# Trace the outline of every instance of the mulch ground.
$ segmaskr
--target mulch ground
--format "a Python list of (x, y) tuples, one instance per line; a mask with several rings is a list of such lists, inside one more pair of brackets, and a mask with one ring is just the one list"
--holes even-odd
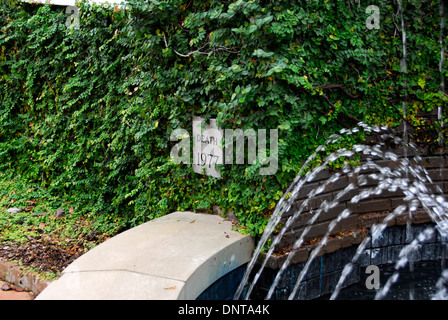
[(21, 261), (22, 265), (32, 267), (41, 272), (50, 272), (59, 273), (73, 261), (85, 252), (84, 246), (78, 241), (68, 242), (63, 242), (56, 240), (48, 240), (40, 238), (41, 239), (31, 239), (25, 243), (0, 243), (0, 257), (9, 260)]

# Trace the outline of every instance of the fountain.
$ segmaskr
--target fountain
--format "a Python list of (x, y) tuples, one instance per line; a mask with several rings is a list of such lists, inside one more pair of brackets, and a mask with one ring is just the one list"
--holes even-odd
[[(352, 257), (342, 268), (336, 283), (332, 283), (326, 293), (331, 293), (330, 299), (336, 299), (352, 274), (357, 272), (359, 277), (359, 263), (369, 251), (372, 262), (372, 252), (379, 249), (375, 245), (392, 227), (398, 219), (405, 222), (405, 228), (400, 231), (404, 239), (396, 248), (394, 255), (389, 252), (388, 264), (394, 264), (391, 274), (381, 288), (376, 291), (375, 299), (384, 299), (398, 280), (401, 272), (407, 265), (411, 274), (415, 273), (415, 256), (420, 248), (425, 245), (432, 239), (438, 238), (436, 260), (440, 261), (440, 276), (435, 285), (437, 291), (430, 296), (434, 299), (447, 299), (448, 269), (445, 269), (446, 251), (448, 235), (448, 203), (444, 197), (440, 184), (434, 184), (428, 170), (420, 164), (423, 160), (414, 143), (409, 141), (409, 134), (406, 122), (407, 108), (407, 39), (402, 1), (398, 0), (398, 16), (401, 22), (402, 50), (400, 65), (403, 81), (402, 113), (403, 117), (403, 132), (402, 137), (385, 127), (369, 126), (361, 122), (354, 129), (342, 129), (339, 135), (333, 135), (309, 157), (278, 203), (262, 236), (235, 295), (236, 299), (244, 298), (249, 299), (256, 288), (258, 281), (267, 282), (263, 277), (263, 271), (276, 255), (275, 251), (284, 246), (285, 236), (294, 239), (282, 259), (276, 275), (268, 279), (266, 299), (277, 298), (276, 288), (281, 282), (290, 281), (287, 299), (304, 298), (300, 293), (310, 273), (316, 270), (314, 263), (319, 256), (322, 262), (331, 238), (337, 233), (340, 224), (345, 220), (362, 217), (357, 211), (365, 199), (391, 196), (390, 193), (401, 192), (403, 200), (392, 206), (392, 200), (381, 217), (369, 225), (362, 239), (355, 241), (358, 245), (356, 250), (351, 250)], [(328, 155), (321, 165), (304, 174), (307, 167), (318, 154), (326, 150), (326, 146), (337, 141), (343, 136), (361, 131), (368, 133), (374, 132), (383, 140), (373, 145), (355, 145), (351, 150), (341, 149)], [(358, 166), (353, 167), (346, 164), (342, 171), (331, 174), (315, 183), (314, 180), (326, 170), (329, 163), (342, 158), (349, 158), (362, 155), (364, 161)], [(441, 47), (439, 70), (441, 77), (441, 90), (444, 94), (443, 58), (444, 6), (441, 0), (439, 12), (441, 19), (439, 40)], [(422, 209), (427, 215), (431, 223), (424, 228), (413, 228), (412, 221)], [(326, 227), (325, 232), (321, 232), (320, 239), (310, 246), (308, 234), (313, 232), (319, 224)], [(340, 181), (340, 177), (346, 177), (348, 182), (341, 188), (333, 192), (330, 198), (321, 195), (329, 188)], [(308, 247), (309, 255), (302, 262), (299, 268), (294, 266), (294, 260), (304, 245)], [(323, 280), (322, 270), (325, 266), (320, 262), (319, 292), (322, 293), (322, 286), (328, 286)], [(398, 153), (385, 147), (386, 141), (400, 147)], [(445, 162), (439, 161), (439, 176), (443, 177)], [(315, 211), (307, 209), (320, 197), (325, 200), (314, 206)], [(443, 125), (442, 108), (438, 107), (438, 121)], [(409, 287), (409, 298), (414, 299), (414, 284)], [(333, 217), (322, 225), (321, 215)], [(265, 254), (261, 252), (269, 241), (273, 241)], [(440, 132), (439, 139), (443, 151), (443, 140)], [(388, 203), (382, 200), (378, 203)], [(345, 207), (340, 205), (345, 201)], [(302, 229), (296, 228), (301, 224)]]
[[(332, 200), (324, 200), (304, 226), (302, 232), (292, 245), (289, 253), (274, 278), (265, 298), (271, 299), (276, 288), (294, 258), (294, 254), (306, 241), (306, 237), (323, 214), (337, 207), (348, 194), (351, 198), (349, 204), (358, 204), (364, 199), (380, 196), (384, 193), (402, 192), (404, 203), (397, 206), (379, 222), (371, 225), (369, 234), (359, 244), (350, 262), (345, 265), (330, 298), (336, 299), (347, 278), (353, 270), (353, 267), (366, 251), (371, 243), (378, 240), (389, 225), (397, 218), (411, 218), (421, 206), (435, 226), (426, 228), (413, 237), (407, 237), (408, 243), (402, 247), (397, 256), (395, 271), (383, 287), (376, 295), (377, 299), (384, 298), (399, 275), (400, 269), (407, 265), (413, 266), (412, 256), (420, 246), (437, 233), (440, 239), (446, 239), (448, 235), (448, 204), (442, 195), (442, 189), (436, 184), (432, 191), (427, 186), (433, 183), (428, 170), (418, 164), (423, 160), (411, 141), (402, 152), (407, 154), (403, 157), (389, 150), (383, 151), (385, 143), (380, 143), (373, 145), (355, 145), (352, 150), (342, 149), (332, 153), (319, 166), (303, 175), (301, 171), (285, 193), (284, 197), (280, 200), (248, 266), (235, 298), (249, 298), (266, 265), (274, 254), (275, 249), (292, 225), (302, 218), (307, 206), (343, 175), (347, 176), (351, 182), (341, 190), (335, 192)], [(295, 298), (315, 259), (321, 255), (331, 236), (342, 221), (357, 214), (347, 207), (339, 213), (328, 225), (325, 233), (312, 250), (297, 278), (288, 298)], [(352, 157), (360, 154), (365, 158), (365, 162), (358, 166), (353, 167), (346, 165), (341, 172), (337, 172), (315, 186), (297, 208), (292, 209), (301, 190), (311, 183), (322, 172), (326, 169), (329, 163), (343, 157)], [(403, 140), (384, 127), (368, 126), (362, 122), (352, 130), (342, 129), (339, 135), (332, 135), (325, 145), (319, 147), (317, 151), (309, 157), (302, 169), (331, 143), (335, 142), (344, 135), (352, 134), (360, 130), (379, 133), (382, 139), (392, 141), (397, 145), (403, 145)], [(249, 277), (260, 258), (261, 252), (269, 239), (273, 240), (271, 245), (253, 278), (250, 282)], [(439, 291), (435, 296), (440, 298), (445, 289), (444, 284), (448, 269), (445, 269), (439, 281)], [(275, 230), (285, 215), (289, 217), (274, 237)], [(410, 222), (407, 222), (406, 234), (411, 233)], [(382, 162), (393, 167), (378, 165)], [(446, 259), (443, 251), (442, 262)], [(357, 195), (350, 195), (355, 190)], [(411, 159), (408, 154), (414, 155)]]

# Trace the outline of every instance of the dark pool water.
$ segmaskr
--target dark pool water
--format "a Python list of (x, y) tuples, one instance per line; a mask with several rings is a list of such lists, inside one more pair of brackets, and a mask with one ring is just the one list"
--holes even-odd
[[(401, 269), (398, 281), (393, 284), (384, 300), (430, 300), (438, 290), (436, 284), (444, 269), (448, 267), (443, 265), (441, 261), (430, 261), (415, 263), (412, 272), (409, 267)], [(371, 300), (375, 297), (377, 290), (373, 289), (367, 289), (364, 278), (360, 282), (341, 290), (336, 300)], [(379, 266), (380, 270), (380, 281), (381, 285), (379, 290), (383, 287), (395, 270), (393, 265)], [(329, 295), (319, 298), (322, 299), (329, 299)]]

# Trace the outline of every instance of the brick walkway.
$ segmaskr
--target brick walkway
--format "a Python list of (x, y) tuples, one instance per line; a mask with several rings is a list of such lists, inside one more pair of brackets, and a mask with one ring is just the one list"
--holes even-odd
[[(18, 292), (14, 290), (8, 290), (6, 291), (0, 290), (0, 300), (33, 300), (33, 296), (32, 293), (23, 291), (24, 292)], [(1, 281), (0, 282), (0, 288), (6, 283), (2, 281)]]

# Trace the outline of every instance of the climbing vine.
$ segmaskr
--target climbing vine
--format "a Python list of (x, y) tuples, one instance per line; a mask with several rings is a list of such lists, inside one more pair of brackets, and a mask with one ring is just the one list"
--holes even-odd
[[(99, 221), (106, 222), (119, 215), (130, 226), (178, 210), (211, 212), (214, 206), (233, 211), (241, 228), (255, 235), (262, 231), (277, 201), (308, 155), (331, 134), (342, 128), (354, 126), (358, 121), (395, 126), (403, 119), (402, 102), (406, 100), (408, 108), (405, 118), (417, 127), (425, 124), (419, 113), (447, 105), (447, 97), (439, 87), (448, 72), (439, 70), (441, 49), (447, 45), (447, 30), (441, 35), (440, 1), (424, 1), (404, 3), (407, 36), (407, 72), (404, 76), (399, 64), (402, 54), (402, 34), (396, 2), (376, 0), (380, 14), (379, 29), (366, 27), (366, 5), (351, 0), (339, 1), (306, 0), (296, 1), (183, 1), (144, 1), (128, 0), (125, 8), (79, 4), (79, 28), (66, 28), (67, 15), (63, 7), (3, 1), (0, 5), (0, 171), (38, 183), (59, 197), (75, 199), (81, 211), (97, 213)], [(279, 129), (279, 168), (274, 176), (260, 176), (254, 165), (224, 165), (221, 180), (193, 173), (190, 165), (177, 165), (170, 161), (170, 133), (179, 127), (191, 131), (192, 115), (216, 118), (222, 128)], [(333, 148), (351, 145), (362, 140), (362, 133), (346, 138)]]

